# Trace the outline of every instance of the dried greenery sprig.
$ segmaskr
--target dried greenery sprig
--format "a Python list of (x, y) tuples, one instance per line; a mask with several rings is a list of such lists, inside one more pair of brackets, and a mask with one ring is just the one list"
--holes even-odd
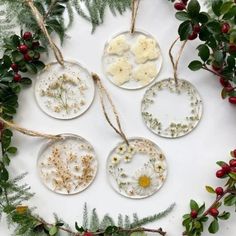
[(222, 92), (222, 98), (228, 97), (228, 101), (232, 104), (236, 104), (236, 66), (235, 62), (236, 54), (236, 29), (235, 25), (236, 15), (236, 4), (234, 0), (215, 0), (211, 1), (211, 6), (209, 12), (201, 11), (201, 7), (198, 0), (190, 0), (175, 1), (173, 0), (175, 9), (177, 10), (176, 14), (176, 18), (182, 22), (179, 27), (178, 32), (181, 40), (194, 40), (198, 37), (202, 42), (197, 48), (199, 56), (201, 60), (194, 60), (189, 64), (189, 68), (194, 71), (201, 69), (206, 70), (216, 75), (223, 87)]
[(230, 218), (230, 213), (225, 211), (220, 212), (221, 205), (224, 205), (230, 207), (236, 207), (236, 150), (231, 152), (232, 159), (228, 163), (221, 161), (217, 162), (220, 168), (216, 173), (216, 177), (221, 179), (225, 179), (226, 183), (224, 187), (218, 187), (214, 188), (210, 186), (206, 186), (206, 190), (210, 193), (215, 195), (215, 199), (211, 206), (206, 209), (205, 204), (199, 206), (197, 202), (193, 200), (190, 201), (190, 206), (191, 212), (183, 216), (184, 220), (183, 221), (183, 225), (186, 230), (183, 235), (191, 236), (195, 236), (200, 235), (204, 232), (205, 228), (205, 223), (210, 220), (211, 222), (208, 228), (208, 231), (213, 234), (219, 231), (219, 220), (226, 220)]

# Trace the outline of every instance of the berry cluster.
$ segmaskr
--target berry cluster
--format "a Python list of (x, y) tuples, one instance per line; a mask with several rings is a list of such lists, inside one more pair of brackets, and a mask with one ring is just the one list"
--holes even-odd
[[(18, 45), (17, 49), (23, 56), (23, 61), (27, 62), (38, 61), (40, 57), (40, 53), (36, 50), (40, 47), (40, 44), (38, 40), (35, 40), (31, 32), (25, 32), (21, 37), (19, 41), (20, 44)], [(21, 74), (19, 74), (19, 71), (24, 72), (26, 72), (25, 63), (20, 62), (22, 63), (13, 62), (11, 65), (11, 69), (13, 70), (14, 74), (13, 80), (16, 82), (20, 82), (22, 78)]]

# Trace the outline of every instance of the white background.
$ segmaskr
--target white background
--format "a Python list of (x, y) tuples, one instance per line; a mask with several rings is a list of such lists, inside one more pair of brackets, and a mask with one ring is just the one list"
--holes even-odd
[[(68, 32), (69, 38), (65, 42), (62, 50), (66, 58), (72, 58), (77, 60), (90, 70), (100, 74), (104, 83), (111, 94), (119, 112), (124, 129), (128, 136), (140, 136), (148, 138), (157, 143), (163, 150), (168, 160), (169, 176), (164, 186), (158, 193), (147, 199), (141, 200), (134, 200), (125, 198), (117, 194), (109, 185), (106, 177), (105, 164), (108, 153), (120, 140), (106, 122), (102, 114), (100, 105), (97, 96), (92, 106), (82, 117), (69, 121), (60, 121), (49, 117), (42, 112), (36, 104), (33, 93), (33, 86), (20, 94), (20, 106), (15, 121), (22, 126), (36, 130), (55, 134), (69, 132), (81, 135), (94, 145), (99, 159), (99, 171), (94, 183), (85, 191), (75, 196), (61, 196), (49, 191), (41, 184), (36, 172), (37, 153), (44, 141), (17, 134), (14, 137), (14, 143), (19, 149), (18, 155), (13, 158), (10, 171), (16, 175), (25, 172), (29, 173), (25, 180), (36, 194), (29, 204), (38, 207), (37, 212), (48, 221), (53, 221), (52, 214), (55, 212), (73, 225), (75, 221), (81, 222), (83, 205), (86, 201), (90, 209), (96, 207), (101, 218), (106, 212), (115, 217), (120, 213), (132, 216), (132, 212), (137, 212), (140, 217), (150, 215), (165, 209), (175, 201), (177, 205), (175, 210), (167, 217), (153, 224), (152, 227), (161, 227), (168, 232), (169, 236), (181, 235), (183, 229), (181, 225), (183, 214), (189, 211), (189, 200), (193, 198), (201, 203), (206, 200), (207, 205), (214, 200), (204, 189), (205, 185), (217, 186), (222, 183), (214, 177), (217, 167), (214, 163), (218, 160), (229, 160), (229, 151), (235, 148), (236, 132), (235, 115), (236, 107), (221, 99), (220, 95), (221, 87), (216, 77), (206, 72), (192, 72), (186, 67), (190, 61), (197, 58), (195, 49), (199, 42), (189, 42), (181, 61), (179, 71), (180, 76), (192, 82), (198, 89), (202, 97), (204, 105), (204, 113), (201, 123), (194, 131), (185, 137), (173, 140), (161, 138), (151, 133), (144, 125), (140, 113), (140, 103), (145, 90), (129, 91), (119, 89), (107, 81), (102, 71), (101, 60), (104, 44), (113, 34), (129, 29), (130, 17), (130, 11), (123, 16), (114, 17), (109, 13), (106, 18), (104, 24), (96, 30), (95, 34), (90, 35), (90, 24), (80, 18), (76, 18), (74, 25)], [(177, 37), (177, 28), (179, 23), (174, 17), (173, 5), (166, 1), (146, 0), (141, 3), (137, 23), (137, 28), (150, 32), (158, 39), (164, 56), (164, 65), (158, 80), (169, 77), (172, 73), (172, 69), (168, 56), (168, 49), (173, 40)], [(227, 223), (223, 222), (220, 232), (216, 235), (232, 236), (236, 234), (235, 213)], [(10, 235), (4, 218), (0, 225), (0, 236), (6, 236)], [(210, 235), (206, 231), (205, 235)]]

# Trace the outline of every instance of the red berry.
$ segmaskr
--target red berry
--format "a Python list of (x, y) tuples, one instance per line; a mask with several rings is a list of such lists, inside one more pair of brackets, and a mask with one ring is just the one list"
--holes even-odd
[(221, 32), (224, 33), (228, 33), (230, 29), (230, 25), (227, 23), (223, 23), (221, 27)]
[(222, 68), (218, 66), (213, 64), (212, 67), (213, 70), (216, 71), (220, 71), (221, 69)]
[(16, 82), (20, 82), (21, 78), (21, 75), (17, 73), (13, 76), (15, 77), (12, 79)]
[(188, 36), (189, 41), (190, 40), (193, 40), (197, 38), (197, 36), (198, 36), (196, 32), (194, 32)]
[(28, 48), (27, 45), (23, 45), (25, 44), (19, 46), (19, 50), (22, 54), (26, 54), (28, 52)]
[(32, 43), (32, 47), (35, 48), (39, 47), (40, 45), (41, 44), (37, 41), (35, 41)]
[(23, 39), (26, 40), (30, 40), (32, 37), (32, 33), (30, 32), (25, 32), (23, 35)]
[(185, 9), (185, 4), (182, 2), (178, 2), (174, 4), (174, 8), (177, 10), (181, 11)]
[(0, 130), (1, 132), (4, 128), (4, 123), (2, 122), (0, 122)]
[(224, 164), (221, 166), (223, 171), (224, 171), (225, 174), (228, 174), (231, 170), (230, 166), (228, 164)]
[(86, 232), (82, 235), (85, 236), (92, 236), (94, 235), (90, 232)]
[(232, 104), (236, 104), (236, 97), (229, 97), (228, 101)]
[(229, 47), (229, 52), (231, 53), (235, 53), (236, 51), (236, 44), (230, 44)]
[(14, 72), (18, 72), (18, 65), (14, 63), (10, 65), (12, 66), (11, 67)]
[(226, 91), (229, 92), (233, 91), (234, 89), (231, 84), (229, 86), (225, 87)]
[(27, 61), (31, 61), (32, 59), (28, 54), (24, 54), (24, 60)]
[(236, 149), (232, 151), (233, 158), (234, 156), (236, 159)]
[(201, 26), (199, 24), (195, 24), (193, 27), (193, 31), (196, 33), (199, 33), (201, 29)]
[(218, 170), (216, 173), (216, 177), (219, 178), (223, 178), (225, 176), (225, 172), (221, 169), (222, 170)]
[(214, 217), (216, 217), (220, 214), (219, 213), (218, 209), (214, 208), (212, 208), (209, 210), (209, 214)]
[(229, 162), (231, 168), (232, 166), (233, 168), (236, 167), (236, 159), (234, 159), (230, 160), (230, 164)]
[(224, 191), (222, 187), (217, 187), (215, 190), (215, 191), (217, 195), (218, 196), (222, 196), (224, 193)]
[(186, 4), (187, 6), (188, 0), (182, 0), (182, 2), (185, 6)]
[(192, 220), (193, 219), (197, 218), (198, 214), (198, 212), (194, 210), (192, 210), (190, 215), (191, 215)]
[(221, 76), (220, 81), (221, 85), (224, 87), (228, 87), (230, 84), (227, 80), (222, 77)]

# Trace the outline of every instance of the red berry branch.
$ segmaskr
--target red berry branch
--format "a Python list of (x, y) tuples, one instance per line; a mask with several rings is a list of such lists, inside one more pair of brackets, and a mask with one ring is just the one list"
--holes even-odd
[(205, 228), (205, 223), (210, 220), (212, 220), (207, 230), (211, 233), (217, 233), (219, 229), (219, 220), (227, 220), (230, 216), (230, 212), (221, 211), (222, 204), (229, 207), (236, 206), (236, 149), (231, 152), (232, 159), (227, 163), (222, 161), (216, 162), (220, 167), (220, 169), (216, 171), (216, 177), (220, 179), (225, 179), (226, 183), (224, 187), (219, 186), (215, 188), (206, 185), (206, 190), (210, 193), (215, 195), (215, 199), (211, 206), (206, 210), (205, 204), (199, 206), (197, 202), (191, 199), (190, 206), (191, 212), (183, 216), (183, 225), (185, 228), (185, 232), (182, 234), (189, 236), (201, 235)]
[(189, 68), (194, 71), (201, 69), (206, 70), (216, 75), (223, 87), (221, 94), (222, 98), (228, 97), (229, 103), (236, 104), (236, 31), (235, 22), (236, 16), (235, 17), (236, 1), (232, 0), (225, 1), (217, 0), (212, 1), (211, 11), (213, 14), (203, 11), (201, 11), (201, 7), (198, 0), (172, 0), (174, 3), (174, 7), (177, 11), (176, 14), (176, 18), (182, 22), (179, 27), (178, 31), (181, 41), (200, 39), (201, 43), (197, 48), (199, 56), (201, 60), (194, 60), (189, 64)]

